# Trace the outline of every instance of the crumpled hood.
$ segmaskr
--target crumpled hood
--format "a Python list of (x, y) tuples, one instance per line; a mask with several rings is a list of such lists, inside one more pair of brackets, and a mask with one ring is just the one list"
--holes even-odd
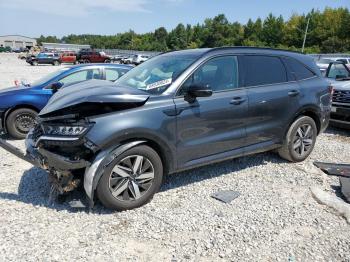
[[(46, 117), (52, 115), (67, 114), (92, 115), (122, 109), (135, 107), (143, 105), (149, 99), (149, 94), (138, 89), (119, 86), (109, 81), (95, 80), (89, 80), (60, 89), (54, 96), (53, 95), (46, 106), (42, 110), (39, 115), (41, 117)], [(92, 111), (88, 114), (86, 110)]]

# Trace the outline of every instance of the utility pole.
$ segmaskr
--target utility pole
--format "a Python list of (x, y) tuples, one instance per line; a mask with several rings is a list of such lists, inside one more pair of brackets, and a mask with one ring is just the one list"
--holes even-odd
[(310, 20), (310, 16), (307, 21), (306, 30), (305, 31), (302, 47), (302, 53), (304, 53), (304, 49), (307, 35), (308, 31), (309, 24)]

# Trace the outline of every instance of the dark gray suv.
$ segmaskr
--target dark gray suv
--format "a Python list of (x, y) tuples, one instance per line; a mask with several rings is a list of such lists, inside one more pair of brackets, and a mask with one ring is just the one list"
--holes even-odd
[(56, 181), (57, 190), (62, 193), (72, 190), (83, 180), (85, 191), (92, 204), (96, 196), (106, 207), (121, 210), (136, 208), (148, 202), (159, 189), (164, 175), (236, 157), (275, 149), (283, 158), (293, 162), (304, 161), (312, 151), (317, 137), (328, 125), (331, 106), (331, 89), (320, 73), (312, 58), (298, 53), (264, 48), (226, 47), (228, 48), (201, 49), (171, 52), (156, 56), (135, 68), (114, 83), (91, 80), (60, 91), (52, 97), (48, 104), (40, 113), (38, 123), (26, 139), (27, 153), (23, 158), (47, 170)]

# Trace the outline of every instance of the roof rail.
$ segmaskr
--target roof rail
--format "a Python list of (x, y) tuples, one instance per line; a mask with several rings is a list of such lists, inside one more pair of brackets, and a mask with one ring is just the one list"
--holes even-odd
[(296, 51), (282, 49), (274, 48), (264, 47), (260, 47), (242, 46), (224, 46), (222, 47), (217, 47), (211, 48), (211, 49), (207, 51), (207, 53), (212, 52), (217, 50), (228, 49), (248, 49), (265, 50), (270, 50), (279, 51), (290, 52), (299, 54), (303, 54), (303, 53)]

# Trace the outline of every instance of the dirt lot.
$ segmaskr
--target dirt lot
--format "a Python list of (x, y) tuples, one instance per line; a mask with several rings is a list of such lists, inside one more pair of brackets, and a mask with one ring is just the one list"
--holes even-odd
[[(344, 219), (325, 206), (319, 204), (312, 198), (309, 187), (317, 185), (334, 194), (339, 193), (339, 183), (337, 178), (324, 176), (312, 165), (312, 161), (350, 162), (350, 139), (348, 131), (336, 129), (330, 129), (319, 137), (314, 151), (308, 160), (302, 163), (294, 164), (287, 163), (271, 152), (232, 160), (166, 177), (162, 190), (156, 195), (151, 203), (136, 210), (124, 212), (111, 212), (98, 205), (91, 212), (70, 208), (67, 203), (48, 205), (48, 187), (46, 173), (22, 161), (0, 149), (0, 261), (67, 261), (71, 260), (106, 261), (210, 261), (218, 260), (229, 261), (350, 261), (350, 233), (349, 226)], [(10, 54), (0, 54), (0, 89), (11, 86), (14, 79), (26, 78), (30, 82), (58, 68), (53, 66), (44, 66), (32, 67)], [(220, 189), (232, 189), (240, 192), (241, 196), (228, 205), (211, 198), (210, 195)], [(10, 141), (23, 149), (23, 141)]]

